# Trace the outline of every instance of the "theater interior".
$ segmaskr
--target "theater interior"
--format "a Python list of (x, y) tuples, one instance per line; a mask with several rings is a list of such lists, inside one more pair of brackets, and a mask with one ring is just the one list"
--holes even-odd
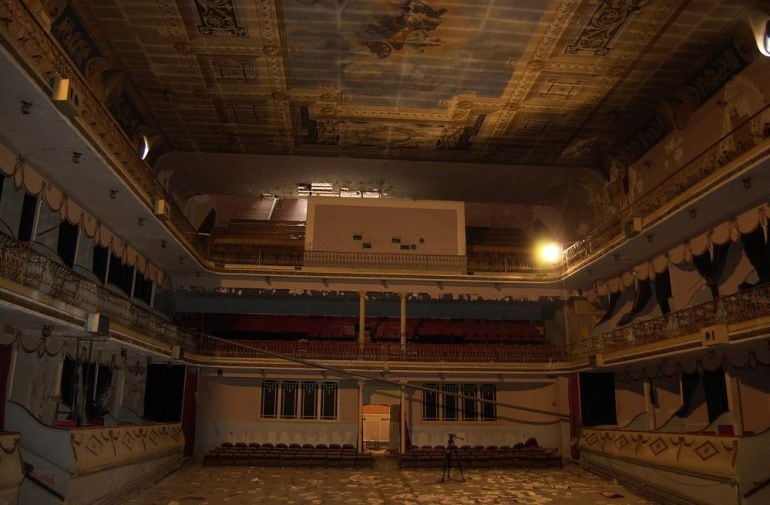
[(770, 503), (770, 139), (770, 3), (758, 0), (0, 0), (0, 504), (35, 505), (454, 503), (761, 505)]

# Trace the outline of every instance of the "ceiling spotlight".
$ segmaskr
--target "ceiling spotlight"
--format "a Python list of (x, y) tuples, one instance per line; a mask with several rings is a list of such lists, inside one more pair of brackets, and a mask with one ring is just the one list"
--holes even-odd
[(650, 243), (650, 244), (654, 242), (654, 236), (653, 234), (649, 234), (645, 236), (648, 243)]
[(150, 144), (148, 138), (144, 135), (142, 135), (139, 150), (139, 156), (142, 161), (146, 160), (149, 154), (150, 150)]
[(742, 187), (745, 189), (750, 189), (752, 186), (752, 179), (750, 178), (746, 178), (742, 180)]
[(184, 258), (183, 256), (179, 256), (178, 258), (178, 262), (180, 265), (184, 263)]
[(20, 109), (21, 113), (25, 115), (29, 115), (31, 112), (32, 103), (28, 101), (22, 99)]
[(145, 224), (146, 220), (146, 218), (144, 217), (138, 217), (137, 219), (137, 223), (139, 227), (141, 227)]
[(562, 249), (561, 245), (555, 242), (541, 242), (536, 245), (536, 258), (540, 263), (554, 265), (560, 263), (562, 258)]
[(770, 54), (770, 18), (765, 25), (765, 54)]
[(166, 247), (167, 249), (168, 244), (166, 240), (161, 240), (160, 246), (165, 249)]
[(80, 163), (81, 157), (82, 157), (82, 153), (78, 152), (73, 152), (72, 155), (72, 163), (76, 164)]
[(695, 219), (697, 216), (697, 211), (696, 209), (692, 209), (688, 211), (688, 215), (690, 219)]
[(617, 254), (617, 253), (613, 255), (614, 259), (614, 261), (618, 262), (619, 260), (620, 262), (620, 254)]
[(118, 190), (114, 189), (110, 189), (109, 192), (109, 198), (113, 200), (116, 199), (118, 192)]

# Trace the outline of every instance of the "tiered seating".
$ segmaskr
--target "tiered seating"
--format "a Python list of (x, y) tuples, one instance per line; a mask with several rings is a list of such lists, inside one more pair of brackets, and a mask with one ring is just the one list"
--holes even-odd
[(234, 443), (225, 442), (207, 452), (204, 457), (204, 464), (222, 466), (269, 466), (302, 467), (320, 466), (331, 467), (372, 467), (373, 459), (370, 452), (358, 453), (353, 445), (347, 444), (343, 445), (335, 444), (291, 444), (253, 443), (247, 444), (242, 442)]
[[(463, 466), (467, 468), (518, 467), (549, 467), (554, 466), (561, 467), (562, 459), (557, 449), (544, 448), (533, 445), (516, 444), (515, 446), (476, 446), (464, 445), (458, 448), (457, 453)], [(447, 449), (443, 446), (424, 446), (420, 447), (410, 447), (408, 451), (400, 456), (399, 468), (434, 468), (441, 467), (445, 464), (447, 456)]]
[(204, 340), (203, 347), (204, 352), (217, 356), (238, 357), (260, 357), (265, 355), (255, 349), (263, 349), (270, 352), (301, 358), (313, 359), (346, 360), (409, 361), (444, 361), (461, 362), (465, 361), (486, 362), (548, 362), (558, 358), (558, 351), (552, 345), (505, 345), (481, 344), (408, 344), (403, 350), (399, 344), (386, 344), (376, 343), (360, 345), (354, 342), (315, 342), (244, 340), (230, 340), (234, 343), (242, 343), (244, 346), (218, 341)]
[[(229, 338), (245, 337), (263, 339), (334, 341), (346, 340), (356, 341), (359, 321), (357, 317), (317, 316), (240, 315), (210, 314), (199, 321), (203, 326), (203, 331)], [(528, 321), (430, 319), (411, 319), (406, 320), (406, 337), (408, 341), (430, 343), (529, 344), (542, 344), (545, 340), (542, 329)], [(389, 317), (367, 317), (364, 322), (373, 342), (398, 342), (400, 338), (400, 319)]]

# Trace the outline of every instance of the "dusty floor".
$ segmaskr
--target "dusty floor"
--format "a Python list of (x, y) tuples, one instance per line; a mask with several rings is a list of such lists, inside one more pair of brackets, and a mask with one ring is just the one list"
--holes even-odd
[[(560, 469), (486, 469), (466, 470), (464, 483), (455, 480), (440, 484), (441, 470), (398, 470), (395, 461), (377, 457), (374, 469), (302, 469), (246, 467), (205, 467), (198, 465), (189, 466), (123, 502), (122, 505), (212, 505), (224, 503), (235, 505), (255, 504), (384, 505), (456, 504), (597, 505), (639, 505), (652, 503), (636, 496), (623, 487), (590, 474), (573, 465)], [(602, 496), (601, 492), (619, 493), (623, 497), (609, 498)], [(460, 475), (453, 469), (452, 478)]]

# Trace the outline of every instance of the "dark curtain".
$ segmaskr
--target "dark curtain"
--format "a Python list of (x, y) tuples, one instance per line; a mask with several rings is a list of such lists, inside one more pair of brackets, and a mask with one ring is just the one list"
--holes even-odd
[(133, 277), (133, 267), (127, 264), (124, 264), (120, 258), (112, 254), (110, 257), (109, 269), (107, 277), (107, 282), (116, 286), (128, 295), (130, 296), (132, 287)]
[(610, 319), (616, 307), (621, 295), (620, 291), (610, 293), (608, 305), (606, 312), (602, 318), (599, 322), (600, 323), (604, 322)]
[(214, 231), (216, 220), (216, 212), (213, 208), (207, 215), (199, 227), (197, 231), (200, 233), (211, 233)]
[[(0, 429), (4, 429), (6, 393), (11, 366), (11, 362), (13, 351), (12, 345), (0, 345)], [(0, 177), (0, 194), (2, 189), (1, 182), (4, 177)]]
[(612, 424), (617, 424), (616, 414), (614, 373), (580, 373), (580, 409), (583, 427)]
[(186, 367), (184, 393), (181, 422), (182, 420), (182, 428), (185, 437), (184, 456), (192, 456), (195, 443), (196, 417), (196, 398), (198, 375), (191, 367)]
[(150, 305), (152, 300), (152, 280), (146, 278), (141, 272), (137, 271), (135, 279), (134, 288), (134, 297), (141, 300)]
[(181, 418), (186, 366), (180, 365), (152, 364), (147, 366), (147, 376), (145, 392), (144, 418), (150, 421), (161, 422), (178, 422)]
[(656, 299), (663, 315), (671, 313), (669, 302), (669, 298), (672, 296), (670, 275), (670, 271), (667, 269), (662, 272), (657, 274), (654, 281), (655, 293)]
[(708, 412), (709, 422), (713, 422), (722, 414), (729, 411), (724, 371), (721, 367), (714, 371), (708, 371), (704, 372), (703, 377), (704, 389)]
[(700, 376), (697, 371), (691, 374), (686, 373), (682, 373), (681, 380), (682, 394), (683, 400), (682, 405), (675, 415), (678, 417), (685, 418), (691, 413), (692, 405), (700, 380)]
[(78, 238), (79, 227), (69, 223), (65, 220), (60, 223), (59, 228), (57, 248), (57, 252), (62, 260), (68, 267), (72, 268), (74, 264)]
[(642, 311), (649, 301), (652, 295), (652, 289), (650, 279), (642, 281), (637, 281), (635, 296), (633, 305), (629, 313), (624, 315), (619, 321), (618, 324), (620, 326), (628, 324)]
[(730, 244), (729, 242), (721, 245), (714, 245), (713, 250), (713, 256), (707, 249), (702, 255), (693, 256), (693, 262), (698, 272), (705, 281), (711, 292), (713, 300), (719, 298), (718, 283), (724, 269)]
[[(756, 271), (759, 280), (757, 285), (770, 281), (770, 241), (766, 241), (763, 228), (759, 227), (751, 233), (741, 235), (741, 240), (747, 257)], [(741, 289), (745, 289), (754, 285), (746, 283), (741, 285)]]
[(102, 283), (106, 281), (106, 277), (108, 261), (108, 248), (97, 245), (94, 247), (92, 259), (92, 271), (99, 279)]
[(32, 238), (32, 234), (37, 206), (37, 197), (26, 194), (24, 196), (21, 215), (18, 232), (18, 239), (21, 241), (30, 241)]

